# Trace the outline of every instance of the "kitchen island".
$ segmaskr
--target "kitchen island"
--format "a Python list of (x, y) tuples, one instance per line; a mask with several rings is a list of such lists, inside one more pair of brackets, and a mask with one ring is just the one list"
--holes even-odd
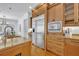
[(0, 56), (30, 56), (31, 54), (31, 40), (29, 40), (19, 37), (15, 38), (14, 37), (12, 42), (11, 43), (11, 39), (8, 39), (6, 43), (6, 46), (4, 46), (1, 42), (0, 45)]

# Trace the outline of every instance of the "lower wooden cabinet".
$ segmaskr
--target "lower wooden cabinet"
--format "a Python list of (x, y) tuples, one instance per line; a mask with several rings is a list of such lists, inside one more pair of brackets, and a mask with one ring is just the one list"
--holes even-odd
[(0, 49), (0, 56), (30, 56), (31, 54), (31, 41), (28, 41), (26, 42), (15, 46), (2, 49)]
[(66, 38), (53, 35), (49, 35), (47, 38), (47, 50), (52, 52), (58, 55), (63, 56), (79, 56), (79, 39), (77, 38), (78, 39), (74, 38), (76, 39), (70, 38)]
[(57, 54), (58, 55), (64, 55), (64, 39), (57, 37), (53, 36), (52, 35), (50, 39), (50, 37), (51, 36), (47, 37), (47, 50), (48, 50), (52, 52)]
[(77, 39), (65, 39), (66, 43), (65, 41), (65, 55), (68, 56), (79, 56), (79, 40)]

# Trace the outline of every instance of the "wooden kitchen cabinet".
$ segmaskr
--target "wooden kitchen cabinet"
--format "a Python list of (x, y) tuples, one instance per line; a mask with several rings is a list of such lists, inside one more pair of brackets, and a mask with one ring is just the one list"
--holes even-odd
[(79, 21), (78, 23), (78, 4), (76, 3), (65, 3), (64, 6), (64, 22), (65, 26), (73, 26), (78, 25)]
[(71, 39), (65, 38), (65, 56), (79, 56), (79, 40), (77, 39), (69, 38)]
[(48, 21), (54, 21), (55, 19), (55, 7), (52, 7), (52, 8), (48, 10)]
[[(47, 37), (47, 50), (52, 52), (58, 55), (64, 55), (64, 39), (61, 38), (62, 34), (62, 32), (48, 32)], [(64, 14), (62, 13), (64, 13), (63, 8), (63, 4), (59, 3), (61, 4), (53, 4), (55, 5), (52, 4), (51, 6), (49, 5), (50, 8), (48, 10), (48, 21), (53, 21), (51, 22), (56, 21), (62, 21), (63, 24), (64, 17), (63, 19)], [(61, 27), (61, 29), (62, 29), (62, 28)]]
[(64, 55), (64, 39), (62, 39), (62, 38), (57, 36), (57, 38), (54, 34), (54, 36), (50, 35), (48, 35), (47, 40), (47, 50), (52, 52), (58, 55)]
[[(48, 32), (48, 22), (50, 21), (54, 22), (53, 21), (57, 20), (61, 20), (63, 24), (63, 26), (78, 26), (79, 24), (79, 4), (77, 3), (69, 3), (63, 4), (59, 3), (61, 4), (52, 4), (48, 5), (48, 3), (47, 6), (48, 6), (46, 10), (45, 8), (44, 6), (46, 5), (43, 5), (43, 7), (36, 9), (38, 10), (33, 11), (33, 15), (32, 13), (33, 17), (37, 17), (35, 16), (39, 14), (40, 15), (44, 13), (46, 13), (45, 16), (46, 14), (45, 19), (45, 30), (46, 28), (45, 33), (45, 47), (46, 47), (45, 51), (49, 51), (55, 53), (55, 54), (64, 56), (65, 55), (69, 56), (74, 55), (72, 56), (77, 55), (79, 56), (79, 42), (78, 44), (79, 41), (76, 41), (76, 42), (69, 39), (70, 40), (64, 39), (62, 32), (63, 33), (63, 31), (61, 32), (55, 32), (57, 33), (53, 32), (55, 33), (51, 32)], [(41, 10), (41, 8), (44, 9), (45, 9), (45, 10)], [(47, 12), (44, 12), (45, 11)]]
[(52, 21), (59, 20), (63, 20), (63, 4), (57, 4), (51, 7), (50, 6), (52, 5), (49, 5), (50, 8), (48, 10), (48, 21)]
[(29, 40), (25, 42), (11, 47), (7, 47), (2, 49), (0, 49), (0, 56), (30, 56), (31, 54), (31, 40)]
[(63, 25), (66, 26), (75, 26), (79, 25), (79, 3), (66, 3), (64, 4), (53, 4), (49, 5), (48, 14), (48, 21), (62, 20)]
[(55, 6), (55, 18), (56, 20), (60, 20), (63, 21), (63, 4), (57, 4), (59, 5)]

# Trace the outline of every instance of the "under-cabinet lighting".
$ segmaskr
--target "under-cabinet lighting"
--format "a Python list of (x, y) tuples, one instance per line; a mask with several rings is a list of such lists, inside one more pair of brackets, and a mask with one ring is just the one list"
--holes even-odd
[(32, 32), (32, 28), (31, 27), (28, 31), (28, 32)]
[(1, 35), (0, 37), (0, 41), (2, 39)]

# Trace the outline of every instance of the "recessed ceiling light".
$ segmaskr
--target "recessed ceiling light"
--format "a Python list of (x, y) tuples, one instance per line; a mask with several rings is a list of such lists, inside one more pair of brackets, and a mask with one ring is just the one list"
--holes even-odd
[(13, 8), (9, 7), (9, 11), (10, 10)]
[(29, 6), (30, 9), (33, 9), (31, 8), (33, 7)]

